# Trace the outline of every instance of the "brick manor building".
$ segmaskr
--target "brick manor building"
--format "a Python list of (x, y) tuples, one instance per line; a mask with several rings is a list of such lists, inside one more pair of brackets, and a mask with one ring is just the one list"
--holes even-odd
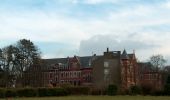
[[(80, 57), (78, 56), (64, 58), (48, 59), (43, 59), (43, 63), (41, 67), (35, 67), (34, 65), (30, 71), (26, 71), (24, 77), (25, 75), (25, 86), (31, 86), (35, 87), (40, 86), (40, 87), (53, 86), (58, 86), (67, 84), (77, 86), (88, 86), (97, 88), (102, 89), (106, 88), (109, 84), (113, 84), (117, 85), (120, 89), (125, 90), (134, 85), (139, 85), (148, 84), (155, 87), (161, 87), (161, 74), (158, 73), (160, 72), (154, 71), (154, 72), (150, 69), (144, 68), (146, 67), (146, 63), (138, 63), (134, 52), (128, 55), (125, 49), (122, 54), (121, 51), (109, 51), (109, 48), (106, 49), (108, 50), (102, 54), (104, 55), (96, 55)], [(157, 82), (160, 84), (153, 85), (151, 85)], [(152, 76), (152, 78), (148, 78), (147, 75)], [(142, 70), (145, 69), (147, 70)]]

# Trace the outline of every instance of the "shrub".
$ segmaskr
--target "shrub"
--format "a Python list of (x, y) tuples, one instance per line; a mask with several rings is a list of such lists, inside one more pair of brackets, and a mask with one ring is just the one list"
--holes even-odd
[(37, 96), (37, 92), (36, 89), (30, 88), (26, 88), (22, 89), (18, 89), (17, 91), (17, 95), (20, 97), (33, 97)]
[(0, 87), (0, 98), (4, 98), (5, 96), (5, 89), (1, 89)]
[(85, 95), (89, 94), (90, 88), (88, 87), (66, 87), (65, 90), (66, 88), (66, 92), (67, 90), (69, 94), (74, 95)]
[(47, 96), (56, 96), (56, 89), (54, 88), (47, 88), (47, 94), (48, 92)]
[(107, 94), (111, 96), (116, 95), (118, 90), (117, 86), (115, 85), (109, 85), (107, 89)]
[(165, 91), (160, 90), (156, 90), (154, 91), (153, 91), (152, 95), (155, 96), (161, 96), (165, 95), (164, 92)]
[(90, 94), (93, 95), (101, 95), (102, 93), (103, 92), (99, 89), (91, 89)]
[(6, 89), (5, 96), (6, 97), (16, 97), (17, 95), (16, 91), (14, 89), (12, 90), (13, 89), (8, 89), (7, 91)]
[(141, 88), (137, 86), (131, 86), (129, 91), (131, 95), (134, 95), (141, 94)]
[(68, 95), (68, 91), (65, 90), (67, 89), (61, 88), (55, 88), (55, 96), (64, 96)]
[(42, 97), (49, 96), (63, 96), (68, 95), (68, 93), (65, 89), (61, 88), (39, 88), (38, 91), (38, 96)]
[(9, 89), (5, 90), (7, 89), (1, 89), (0, 87), (0, 98), (7, 97), (17, 97), (15, 96), (22, 97), (33, 97), (38, 96), (42, 97), (51, 96), (64, 96), (68, 95), (68, 91), (66, 89), (62, 88), (40, 88), (36, 89), (32, 88), (28, 88), (14, 89)]
[(165, 95), (170, 95), (170, 84), (166, 84), (164, 87), (164, 91)]
[(130, 95), (129, 90), (130, 89), (120, 89), (122, 90), (118, 91), (118, 95)]
[(38, 96), (42, 97), (50, 95), (48, 93), (48, 92), (47, 88), (38, 88)]
[(48, 96), (63, 96), (67, 95), (67, 92), (62, 88), (48, 88), (47, 92), (48, 90)]
[(152, 88), (151, 86), (147, 85), (143, 85), (142, 88), (142, 93), (143, 95), (147, 95), (151, 94)]

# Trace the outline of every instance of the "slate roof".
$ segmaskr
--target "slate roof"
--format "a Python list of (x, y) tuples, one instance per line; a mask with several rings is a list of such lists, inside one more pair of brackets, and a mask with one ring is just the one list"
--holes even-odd
[(52, 66), (50, 65), (56, 65), (54, 64), (61, 63), (66, 64), (68, 60), (67, 58), (54, 58), (50, 59), (43, 59), (43, 64), (40, 66), (42, 66), (42, 70), (47, 70), (51, 68)]
[(52, 64), (63, 63), (63, 64), (67, 63), (68, 59), (69, 58), (55, 58), (51, 59), (42, 59), (44, 60), (46, 64)]
[[(56, 58), (52, 59), (43, 59), (43, 60), (45, 64), (46, 65), (43, 67), (47, 67), (48, 70), (48, 67), (52, 66), (51, 65), (59, 63), (66, 64), (68, 63), (68, 58)], [(91, 67), (90, 64), (92, 61), (94, 56), (89, 56), (80, 57), (76, 56), (79, 60), (81, 65), (81, 67), (86, 68), (90, 68)], [(97, 56), (95, 56), (95, 57), (99, 57)]]
[(79, 60), (80, 58), (80, 63), (82, 67), (90, 67), (89, 64), (90, 62), (91, 64), (92, 56), (87, 56), (85, 57), (80, 57)]

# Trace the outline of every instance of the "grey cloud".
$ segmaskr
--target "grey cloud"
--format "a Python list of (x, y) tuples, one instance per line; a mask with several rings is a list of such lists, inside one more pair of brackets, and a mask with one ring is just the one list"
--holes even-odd
[(134, 32), (135, 33), (130, 33), (128, 34), (128, 38), (132, 38), (136, 36), (137, 36), (138, 33)]
[(109, 47), (111, 51), (117, 50), (121, 50), (121, 52), (124, 48), (131, 52), (133, 52), (133, 50), (145, 50), (143, 51), (150, 49), (152, 49), (160, 46), (152, 43), (142, 42), (134, 40), (133, 39), (129, 37), (125, 40), (118, 40), (116, 36), (110, 35), (97, 35), (95, 36), (94, 36), (87, 40), (81, 41), (79, 49), (79, 54), (82, 55), (91, 55), (92, 53), (101, 54), (102, 54), (103, 51), (106, 51), (106, 48)]

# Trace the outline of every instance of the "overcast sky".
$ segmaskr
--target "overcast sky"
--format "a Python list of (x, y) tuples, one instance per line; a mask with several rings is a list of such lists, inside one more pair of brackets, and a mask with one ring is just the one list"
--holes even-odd
[[(108, 46), (112, 51), (114, 51), (126, 49), (128, 53), (132, 53), (134, 49), (135, 50), (137, 58), (142, 61), (147, 61), (151, 55), (157, 54), (161, 54), (168, 60), (170, 60), (170, 0), (0, 0), (0, 48), (14, 43), (20, 39), (24, 38), (32, 40), (40, 49), (42, 53), (42, 58), (51, 58), (72, 56), (76, 55), (83, 56), (87, 56), (91, 55), (95, 53), (101, 55), (103, 51), (105, 51)], [(170, 61), (167, 62), (170, 64)]]

